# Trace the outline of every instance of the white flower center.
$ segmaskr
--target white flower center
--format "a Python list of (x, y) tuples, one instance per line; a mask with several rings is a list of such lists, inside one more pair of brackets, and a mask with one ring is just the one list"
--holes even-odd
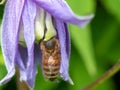
[[(35, 20), (35, 43), (40, 43), (38, 42), (42, 39), (45, 41), (47, 41), (53, 37), (57, 35), (55, 34), (57, 34), (53, 24), (52, 17), (49, 13), (45, 12), (42, 8), (36, 8), (38, 9)], [(22, 22), (20, 25), (19, 42), (22, 46), (26, 46), (24, 38), (24, 32)]]

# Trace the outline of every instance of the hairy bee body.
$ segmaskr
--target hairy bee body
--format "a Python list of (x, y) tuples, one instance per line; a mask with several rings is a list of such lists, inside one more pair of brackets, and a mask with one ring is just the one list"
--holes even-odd
[(60, 68), (60, 63), (61, 59), (60, 54), (60, 47), (58, 39), (55, 37), (53, 38), (48, 41), (42, 41), (41, 43), (42, 57), (42, 65), (43, 73), (44, 77), (52, 81), (53, 81), (58, 77)]

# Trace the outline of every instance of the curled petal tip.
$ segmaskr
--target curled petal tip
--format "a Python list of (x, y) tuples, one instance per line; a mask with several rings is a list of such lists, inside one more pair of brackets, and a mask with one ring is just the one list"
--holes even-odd
[(90, 14), (90, 15), (80, 17), (79, 20), (81, 21), (78, 23), (78, 27), (79, 25), (82, 29), (83, 28), (94, 18), (94, 14)]
[(30, 90), (33, 90), (34, 86), (34, 84), (33, 80), (27, 80), (26, 84), (28, 85)]
[(61, 77), (64, 78), (62, 79), (66, 81), (72, 85), (74, 85), (74, 84), (72, 80), (69, 75), (65, 75), (61, 74)]
[(93, 19), (95, 15), (93, 14), (89, 14), (91, 15), (86, 16), (86, 19), (90, 20), (89, 21)]
[(68, 81), (71, 85), (75, 85), (74, 84), (71, 78), (70, 79), (70, 76), (68, 80), (65, 81)]
[(90, 14), (89, 17), (90, 18), (92, 19), (95, 15), (94, 14)]

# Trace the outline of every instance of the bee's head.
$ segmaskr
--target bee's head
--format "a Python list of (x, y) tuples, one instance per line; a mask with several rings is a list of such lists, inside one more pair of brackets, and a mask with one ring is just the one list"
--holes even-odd
[(56, 42), (54, 39), (50, 39), (49, 41), (46, 41), (45, 40), (44, 45), (47, 50), (51, 50), (55, 48)]

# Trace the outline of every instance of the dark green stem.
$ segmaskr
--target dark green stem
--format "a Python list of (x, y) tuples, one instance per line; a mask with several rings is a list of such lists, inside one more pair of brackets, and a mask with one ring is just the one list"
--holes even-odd
[(20, 79), (20, 75), (18, 67), (16, 67), (16, 71), (17, 81), (17, 90), (31, 90), (29, 88), (25, 82), (20, 82), (19, 77)]
[(106, 80), (110, 78), (111, 77), (120, 70), (120, 61), (119, 61), (111, 68), (99, 78), (95, 81), (83, 89), (81, 90), (91, 90), (102, 83)]

